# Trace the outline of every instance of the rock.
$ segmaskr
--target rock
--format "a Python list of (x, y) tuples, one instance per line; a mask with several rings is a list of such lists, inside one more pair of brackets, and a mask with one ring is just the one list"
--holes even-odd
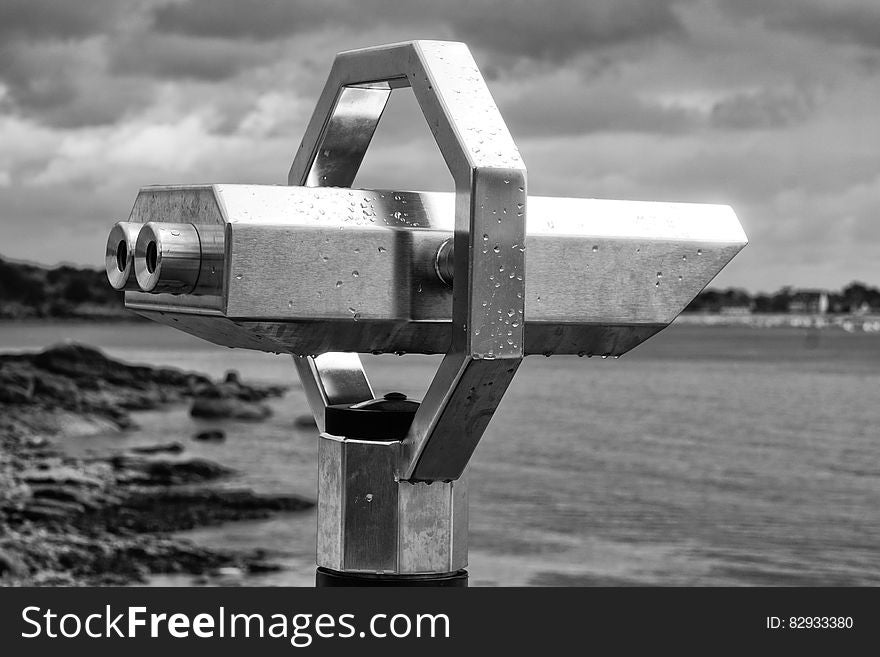
[(35, 503), (29, 504), (19, 511), (20, 515), (28, 520), (46, 522), (66, 522), (70, 517), (69, 509), (59, 508), (53, 504), (48, 502), (39, 504)]
[(51, 467), (46, 469), (25, 471), (21, 473), (20, 479), (29, 484), (67, 484), (75, 486), (79, 486), (101, 488), (104, 484), (100, 479), (90, 476), (71, 466), (60, 466), (58, 467)]
[(264, 420), (272, 414), (271, 409), (266, 405), (258, 402), (244, 401), (234, 398), (215, 398), (199, 397), (194, 399), (189, 414), (194, 417), (218, 419)]
[(50, 400), (57, 403), (64, 408), (78, 408), (80, 405), (81, 394), (76, 383), (69, 379), (61, 376), (54, 376), (50, 374), (41, 376), (35, 378), (35, 396), (39, 397), (40, 401), (45, 401)]
[(179, 453), (183, 452), (185, 448), (182, 443), (176, 441), (172, 442), (151, 445), (137, 446), (130, 448), (130, 451), (139, 454), (175, 453)]
[(29, 570), (23, 560), (15, 554), (7, 550), (0, 548), (0, 577), (20, 577), (26, 575)]
[(112, 458), (114, 467), (123, 472), (127, 481), (149, 486), (166, 486), (189, 483), (198, 483), (217, 479), (230, 474), (234, 471), (210, 460), (195, 458), (180, 460), (162, 460), (143, 457), (123, 455)]
[(59, 499), (51, 497), (40, 497), (27, 504), (23, 510), (24, 515), (35, 514), (45, 514), (56, 517), (56, 511), (64, 514), (65, 519), (70, 516), (85, 513), (85, 506), (74, 501)]
[(165, 386), (192, 389), (196, 383), (211, 383), (207, 377), (168, 368), (154, 368), (123, 363), (109, 358), (98, 349), (77, 343), (66, 343), (51, 347), (31, 357), (31, 360), (38, 368), (74, 379), (87, 387), (96, 387), (95, 382), (107, 382), (137, 388), (141, 388), (153, 383)]
[(225, 433), (221, 430), (208, 430), (199, 432), (193, 436), (194, 440), (206, 442), (223, 442), (226, 438)]
[(231, 394), (224, 394), (223, 384), (206, 383), (198, 385), (194, 391), (194, 397), (197, 399), (219, 399), (228, 398), (232, 396)]
[(127, 373), (125, 368), (117, 368), (118, 363), (109, 359), (100, 351), (94, 348), (74, 343), (66, 343), (53, 346), (35, 355), (32, 360), (37, 367), (55, 373), (78, 379), (99, 377), (104, 379), (119, 380), (122, 373)]
[(282, 396), (288, 390), (288, 386), (255, 384), (246, 384), (242, 383), (237, 372), (229, 371), (222, 382), (217, 384), (208, 382), (198, 385), (194, 392), (194, 397), (208, 399), (235, 399), (247, 402), (255, 402), (262, 401), (270, 397)]
[[(227, 484), (214, 488), (208, 483), (232, 473), (230, 469), (209, 460), (176, 456), (185, 449), (179, 441), (138, 446), (111, 456), (72, 457), (52, 446), (51, 439), (80, 435), (107, 434), (133, 425), (130, 410), (148, 409), (198, 396), (211, 412), (224, 417), (263, 419), (271, 413), (263, 399), (284, 393), (284, 386), (247, 385), (232, 371), (217, 385), (201, 375), (170, 369), (131, 365), (113, 360), (94, 348), (68, 343), (39, 353), (0, 353), (0, 581), (5, 585), (120, 585), (143, 581), (152, 573), (213, 573), (224, 567), (246, 574), (272, 568), (263, 555), (198, 547), (168, 532), (243, 519), (255, 519), (314, 506), (310, 501), (283, 495), (260, 495), (248, 490), (229, 490)], [(206, 429), (197, 439), (223, 440), (222, 430)]]
[(305, 510), (314, 507), (313, 502), (294, 495), (262, 495), (246, 489), (222, 489), (197, 487), (179, 488), (172, 487), (160, 489), (133, 489), (121, 504), (114, 508), (107, 508), (92, 518), (100, 517), (108, 526), (125, 527), (138, 532), (172, 532), (237, 520), (264, 518), (273, 513)]
[(89, 490), (85, 490), (79, 487), (66, 485), (37, 485), (31, 487), (31, 494), (34, 499), (43, 500), (52, 500), (76, 504), (83, 509), (87, 508), (92, 509), (97, 508), (100, 504), (100, 496), (93, 489)]
[(35, 384), (33, 373), (10, 364), (11, 365), (0, 366), (0, 402), (16, 404), (25, 404), (31, 402), (34, 394)]
[(312, 429), (318, 427), (314, 418), (311, 414), (304, 414), (296, 417), (294, 421), (294, 426), (300, 428), (307, 428)]
[(282, 566), (278, 564), (269, 562), (260, 561), (256, 561), (247, 565), (247, 570), (249, 574), (260, 574), (278, 572), (282, 570)]

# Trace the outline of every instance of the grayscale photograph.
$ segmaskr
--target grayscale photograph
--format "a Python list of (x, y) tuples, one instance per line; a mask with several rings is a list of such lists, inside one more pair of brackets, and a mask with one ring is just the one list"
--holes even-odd
[[(35, 587), (878, 587), (880, 579), (880, 7), (876, 0), (320, 0), (0, 0), (0, 586)], [(761, 628), (784, 627), (794, 609), (761, 610)]]

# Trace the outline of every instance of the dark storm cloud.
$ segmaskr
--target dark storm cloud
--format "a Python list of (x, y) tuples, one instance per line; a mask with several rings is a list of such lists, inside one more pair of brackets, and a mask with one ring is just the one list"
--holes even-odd
[(555, 102), (548, 104), (546, 94), (530, 93), (518, 99), (498, 104), (513, 134), (529, 137), (577, 135), (606, 132), (617, 133), (622, 132), (664, 134), (673, 134), (698, 129), (702, 124), (700, 117), (681, 108), (664, 106), (641, 99), (626, 90), (614, 90), (604, 89), (599, 93), (585, 94), (583, 88), (559, 85), (551, 92)]
[(271, 48), (257, 44), (239, 43), (217, 38), (196, 38), (180, 35), (139, 34), (110, 44), (108, 56), (112, 72), (121, 75), (135, 75), (167, 80), (198, 80), (212, 82), (219, 82), (235, 76), (241, 71), (269, 61), (274, 54)]
[(874, 49), (880, 49), (880, 4), (875, 0), (722, 0), (722, 6), (732, 14), (762, 19), (767, 27), (811, 35), (831, 42), (855, 44)]
[(682, 28), (674, 10), (675, 0), (557, 0), (541, 2), (496, 0), (489, 2), (418, 0), (402, 3), (391, 0), (327, 0), (323, 2), (238, 0), (191, 0), (157, 7), (154, 16), (156, 30), (192, 35), (242, 39), (274, 39), (330, 27), (351, 27), (380, 24), (417, 27), (422, 38), (448, 37), (466, 40), (472, 45), (500, 54), (558, 61), (598, 47), (679, 32)]
[(752, 92), (735, 94), (716, 103), (712, 108), (710, 118), (714, 126), (726, 129), (757, 129), (780, 128), (800, 122), (809, 117), (815, 106), (815, 101), (811, 95), (802, 90), (762, 89)]
[(8, 91), (7, 103), (17, 113), (48, 125), (71, 128), (111, 123), (117, 120), (130, 109), (145, 101), (149, 93), (148, 89), (132, 80), (108, 78), (106, 74), (103, 50), (97, 42), (57, 41), (36, 42), (26, 41), (9, 46), (12, 56), (0, 72), (0, 80)]
[(276, 53), (271, 45), (156, 33), (143, 30), (146, 3), (117, 0), (106, 2), (98, 0), (51, 2), (14, 0), (0, 5), (0, 86), (5, 87), (4, 109), (54, 127), (73, 128), (111, 124), (120, 120), (127, 114), (147, 107), (154, 98), (154, 83), (190, 80), (213, 83), (227, 80), (245, 69), (265, 63)]
[(18, 37), (25, 38), (67, 38), (82, 37), (100, 33), (115, 20), (118, 12), (124, 8), (124, 3), (113, 0), (4, 0), (0, 5), (0, 38)]
[(845, 43), (856, 43), (869, 48), (880, 49), (880, 4), (872, 0), (872, 4), (861, 6), (820, 6), (807, 4), (798, 11), (788, 11), (781, 15), (771, 19), (771, 24), (790, 30), (807, 32), (831, 41)]

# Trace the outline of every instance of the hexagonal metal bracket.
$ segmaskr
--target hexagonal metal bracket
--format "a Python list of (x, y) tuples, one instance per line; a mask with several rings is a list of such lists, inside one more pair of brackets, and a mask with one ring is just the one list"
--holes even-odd
[[(289, 185), (350, 187), (393, 88), (411, 87), (453, 177), (456, 189), (454, 247), (459, 256), (454, 263), (452, 334), (450, 347), (429, 387), (401, 451), (399, 478), (416, 481), (453, 480), (459, 478), (523, 358), (524, 302), (524, 249), (527, 194), (525, 166), (466, 44), (454, 42), (416, 41), (339, 53), (336, 59), (288, 175)], [(321, 357), (297, 357), (297, 367), (319, 427), (323, 431), (324, 406), (338, 398), (365, 400), (373, 396), (359, 360), (346, 358), (347, 370), (341, 377), (336, 357), (323, 358), (333, 369), (325, 371)]]

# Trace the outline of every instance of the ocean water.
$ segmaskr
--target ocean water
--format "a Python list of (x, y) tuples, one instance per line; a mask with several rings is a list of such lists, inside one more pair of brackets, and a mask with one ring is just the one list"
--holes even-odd
[[(528, 357), (470, 462), (470, 585), (880, 585), (880, 334), (794, 328), (704, 327), (677, 323), (619, 360)], [(276, 414), (266, 423), (211, 423), (191, 419), (184, 408), (136, 414), (140, 429), (123, 434), (77, 439), (67, 446), (73, 453), (98, 452), (169, 440), (185, 441), (189, 453), (221, 461), (240, 472), (225, 485), (250, 487), (267, 492), (291, 492), (315, 498), (315, 432), (296, 427), (295, 418), (308, 412), (289, 357), (220, 348), (159, 325), (0, 324), (0, 350), (39, 348), (65, 338), (95, 345), (127, 361), (177, 366), (219, 376), (232, 367), (247, 378), (292, 384), (290, 394), (272, 402)], [(284, 571), (218, 583), (312, 585), (314, 572), (315, 516), (312, 512), (196, 530), (184, 535), (209, 546), (268, 549)], [(439, 360), (434, 357), (367, 356), (365, 362), (377, 393), (398, 390), (420, 398)], [(190, 440), (193, 433), (208, 426), (223, 426), (227, 442), (206, 445)], [(156, 584), (190, 584), (191, 578), (156, 577)]]

